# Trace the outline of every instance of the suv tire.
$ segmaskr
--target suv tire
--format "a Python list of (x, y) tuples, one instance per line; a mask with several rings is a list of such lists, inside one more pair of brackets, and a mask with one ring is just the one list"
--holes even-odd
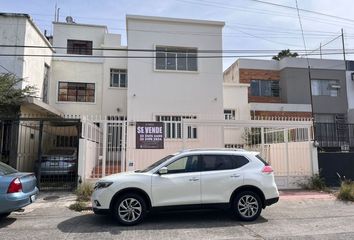
[(243, 221), (253, 221), (257, 219), (260, 215), (262, 210), (262, 202), (258, 194), (252, 191), (244, 191), (239, 193), (238, 193), (234, 199), (231, 204), (231, 209), (233, 214), (239, 219)]
[(113, 212), (114, 217), (123, 225), (130, 226), (135, 225), (143, 221), (144, 218), (146, 214), (146, 203), (144, 199), (138, 194), (134, 193), (126, 193), (119, 197), (115, 203), (114, 207)]

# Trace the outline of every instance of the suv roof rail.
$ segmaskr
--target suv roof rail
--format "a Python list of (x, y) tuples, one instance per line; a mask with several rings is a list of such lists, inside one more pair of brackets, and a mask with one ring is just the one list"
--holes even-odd
[(185, 149), (180, 152), (185, 152), (202, 151), (232, 151), (245, 152), (248, 150), (237, 148), (196, 148), (192, 149)]

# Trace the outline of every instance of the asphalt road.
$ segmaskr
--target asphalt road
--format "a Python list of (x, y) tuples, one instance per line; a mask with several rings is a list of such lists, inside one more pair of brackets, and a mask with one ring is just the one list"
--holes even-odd
[(75, 200), (73, 195), (61, 193), (59, 199), (43, 200), (44, 195), (35, 203), (27, 207), (24, 213), (14, 213), (0, 222), (0, 239), (44, 239), (48, 240), (61, 239), (140, 239), (189, 239), (194, 240), (201, 239), (205, 240), (210, 239), (311, 239), (354, 239), (354, 204), (340, 202), (331, 197), (313, 197), (309, 196), (283, 197), (278, 204), (272, 206), (263, 211), (262, 216), (256, 222), (248, 223), (241, 222), (230, 219), (227, 213), (220, 211), (189, 212), (167, 213), (149, 216), (143, 224), (132, 227), (121, 227), (112, 218), (104, 216), (96, 216), (89, 211), (80, 213), (74, 212), (66, 207)]

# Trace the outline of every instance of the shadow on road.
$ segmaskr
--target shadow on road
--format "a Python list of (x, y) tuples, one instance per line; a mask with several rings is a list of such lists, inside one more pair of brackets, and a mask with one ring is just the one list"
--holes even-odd
[(155, 230), (178, 229), (190, 229), (224, 227), (230, 227), (244, 225), (257, 224), (269, 221), (261, 217), (256, 221), (248, 223), (241, 222), (234, 220), (226, 213), (222, 211), (187, 211), (185, 212), (179, 212), (157, 213), (149, 215), (142, 224), (136, 225), (138, 226), (127, 227), (119, 225), (117, 221), (112, 216), (103, 216), (91, 214), (87, 214), (71, 218), (58, 224), (58, 229), (63, 232), (80, 233), (109, 232), (114, 235), (117, 235), (124, 231)]
[(16, 221), (16, 218), (11, 217), (7, 217), (7, 218), (0, 219), (0, 228), (3, 228), (8, 226), (12, 224)]

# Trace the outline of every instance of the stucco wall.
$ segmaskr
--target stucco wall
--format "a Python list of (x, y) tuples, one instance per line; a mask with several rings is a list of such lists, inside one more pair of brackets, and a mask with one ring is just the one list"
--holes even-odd
[[(133, 120), (153, 120), (154, 114), (158, 113), (178, 115), (179, 114), (192, 114), (209, 115), (222, 117), (223, 108), (222, 85), (223, 80), (222, 61), (220, 58), (198, 59), (198, 72), (154, 71), (154, 58), (139, 59), (128, 58), (128, 77), (129, 81), (128, 96), (128, 119)], [(153, 50), (156, 45), (187, 47), (198, 48), (198, 50), (209, 49), (222, 50), (222, 26), (201, 24), (161, 21), (152, 21), (127, 18), (127, 28), (128, 44), (129, 48), (149, 49)], [(128, 52), (129, 56), (139, 56), (154, 57), (154, 52)], [(147, 29), (150, 31), (139, 31), (139, 29)], [(198, 34), (187, 34), (189, 33), (200, 33)]]
[[(318, 79), (339, 80), (341, 88), (337, 97), (327, 96), (313, 96), (313, 101), (314, 113), (332, 114), (339, 113), (347, 113), (347, 105), (346, 80), (345, 71), (341, 70), (313, 69), (311, 71), (311, 79)], [(285, 102), (297, 104), (311, 104), (310, 91), (310, 83), (309, 78), (308, 69), (298, 68), (286, 68), (281, 71), (281, 87), (282, 97)]]
[[(24, 45), (25, 34), (26, 30), (26, 19), (19, 17), (0, 16), (0, 45)], [(23, 57), (9, 56), (0, 56), (0, 64), (11, 72), (16, 74), (18, 77), (22, 77), (23, 67)], [(22, 48), (0, 48), (0, 54), (24, 54), (24, 49)], [(0, 67), (0, 73), (7, 73), (6, 70)]]
[[(101, 115), (102, 93), (102, 81), (103, 77), (102, 64), (97, 63), (77, 62), (59, 61), (57, 60), (52, 63), (53, 67), (52, 72), (50, 92), (50, 98), (49, 103), (66, 114), (81, 115)], [(58, 81), (71, 82), (95, 83), (95, 103), (77, 102), (58, 102)]]

